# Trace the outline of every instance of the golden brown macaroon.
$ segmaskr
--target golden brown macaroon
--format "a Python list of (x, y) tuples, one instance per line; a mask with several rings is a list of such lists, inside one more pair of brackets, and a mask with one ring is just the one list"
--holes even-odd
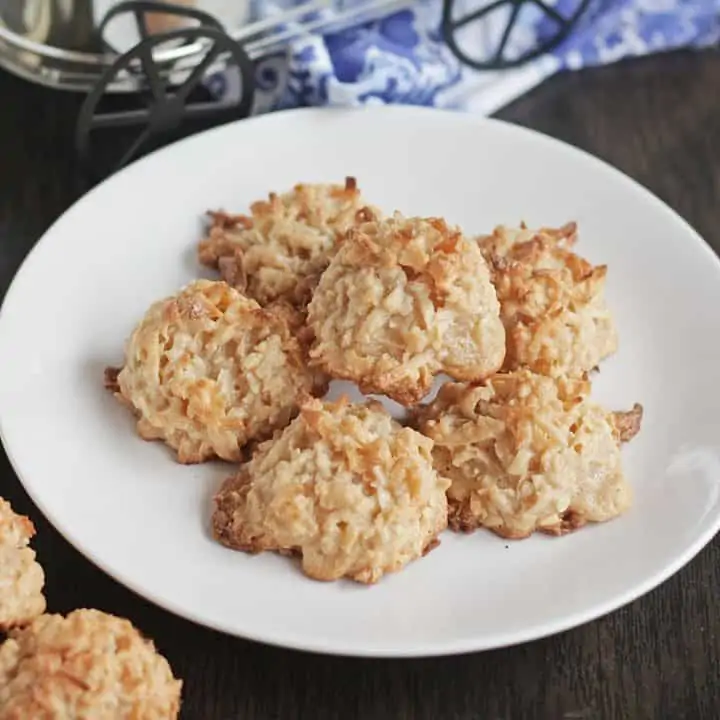
[(434, 471), (431, 454), (432, 442), (416, 431), (399, 426), (377, 401), (355, 406), (344, 398), (334, 403), (311, 400), (303, 406), (299, 416), (283, 432), (259, 446), (251, 461), (225, 482), (217, 496), (213, 522), (214, 536), (226, 546), (252, 553), (270, 550), (301, 555), (303, 571), (311, 578), (328, 581), (346, 577), (362, 583), (374, 583), (385, 573), (397, 571), (437, 544), (437, 536), (447, 526), (446, 490), (449, 483)]
[(189, 285), (176, 295), (153, 304), (127, 342), (124, 367), (119, 371), (108, 371), (105, 382), (138, 416), (137, 431), (146, 440), (162, 439), (175, 450), (180, 463), (198, 463), (216, 457), (230, 461), (239, 461), (245, 443), (267, 437), (276, 429), (286, 426), (297, 412), (300, 401), (311, 394), (324, 394), (327, 385), (324, 377), (307, 366), (305, 349), (294, 334), (284, 310), (264, 309), (223, 282), (200, 280)]
[(0, 649), (0, 720), (171, 720), (178, 717), (182, 682), (174, 678), (169, 664), (155, 649), (152, 643), (142, 637), (129, 621), (96, 610), (80, 609), (72, 612), (66, 617), (59, 615), (42, 615), (25, 628), (13, 631)]
[(434, 441), (433, 453), (436, 469), (452, 481), (448, 494), (450, 527), (456, 530), (470, 531), (483, 526), (506, 538), (524, 538), (536, 531), (559, 535), (591, 522), (606, 521), (624, 512), (631, 505), (631, 491), (622, 472), (620, 443), (630, 440), (640, 429), (642, 409), (638, 404), (628, 413), (611, 413), (589, 400), (590, 383), (586, 380), (552, 378), (521, 370), (514, 373), (495, 375), (479, 385), (447, 383), (432, 403), (417, 410), (416, 425)]
[(530, 230), (523, 226), (517, 230), (499, 226), (493, 234), (478, 239), (479, 245), (490, 266), (507, 334), (507, 353), (503, 369), (508, 372), (524, 366), (535, 372), (556, 377), (567, 375), (580, 375), (597, 367), (601, 360), (617, 350), (617, 333), (604, 297), (607, 266), (593, 266), (572, 251), (577, 235), (576, 223), (570, 223), (558, 229)]
[(45, 611), (46, 603), (42, 592), (45, 579), (43, 569), (36, 561), (36, 555), (33, 549), (29, 547), (29, 541), (35, 534), (35, 527), (29, 518), (16, 514), (8, 502), (0, 497), (0, 631), (6, 631), (11, 628), (26, 624)]
[(282, 299), (296, 306), (306, 306), (321, 274), (328, 264), (346, 230), (362, 219), (379, 216), (379, 211), (365, 204), (354, 178), (348, 177), (344, 185), (322, 184), (298, 184), (289, 192), (279, 195), (271, 193), (268, 200), (252, 203), (250, 215), (232, 215), (222, 212), (210, 212), (211, 223), (207, 237), (200, 242), (199, 260), (207, 266), (218, 268), (226, 281), (263, 305)]
[(308, 324), (316, 338), (310, 357), (331, 376), (356, 382), (363, 393), (381, 393), (405, 405), (411, 405), (426, 395), (436, 374), (443, 372), (458, 380), (476, 381), (500, 369), (505, 354), (505, 336), (495, 291), (490, 282), (489, 270), (477, 245), (440, 219), (404, 218), (397, 213), (393, 218), (365, 223), (350, 230), (338, 252), (323, 276), (308, 308)]

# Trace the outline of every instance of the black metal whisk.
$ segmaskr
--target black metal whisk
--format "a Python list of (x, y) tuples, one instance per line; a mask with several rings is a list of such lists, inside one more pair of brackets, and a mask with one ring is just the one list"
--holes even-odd
[[(496, 70), (507, 69), (519, 66), (555, 49), (569, 36), (578, 21), (589, 8), (591, 0), (579, 0), (577, 4), (569, 10), (559, 9), (556, 4), (543, 0), (495, 0), (491, 2), (481, 2), (479, 7), (461, 14), (456, 13), (460, 5), (459, 0), (443, 0), (442, 27), (443, 37), (448, 46), (461, 62), (477, 70)], [(478, 26), (489, 21), (492, 16), (504, 12), (507, 19), (500, 27), (497, 44), (493, 53), (483, 57), (474, 56), (460, 41), (459, 34), (473, 26)], [(522, 12), (533, 10), (546, 20), (547, 33), (541, 40), (517, 55), (511, 57), (507, 53), (509, 42), (520, 21)]]

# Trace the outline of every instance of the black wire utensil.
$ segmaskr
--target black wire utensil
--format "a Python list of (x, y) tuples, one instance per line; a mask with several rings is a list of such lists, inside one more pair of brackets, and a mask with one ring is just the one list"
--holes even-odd
[[(443, 38), (453, 53), (466, 65), (477, 70), (498, 70), (515, 68), (551, 51), (560, 45), (572, 31), (578, 21), (589, 8), (591, 0), (580, 0), (573, 10), (561, 10), (545, 0), (495, 0), (491, 2), (481, 2), (479, 7), (459, 15), (458, 8), (461, 3), (457, 0), (443, 0), (443, 7), (441, 27)], [(504, 27), (501, 25), (494, 51), (483, 56), (473, 53), (458, 36), (469, 29), (491, 21), (493, 15), (504, 12), (507, 18)], [(513, 33), (519, 26), (518, 22), (523, 11), (534, 11), (544, 17), (548, 31), (545, 37), (525, 49), (517, 55), (511, 56), (508, 51)]]
[[(75, 143), (79, 159), (85, 171), (92, 177), (106, 174), (106, 168), (97, 164), (97, 156), (92, 152), (94, 134), (107, 128), (132, 128), (134, 132), (129, 144), (118, 151), (112, 163), (112, 170), (116, 171), (147, 150), (171, 139), (183, 124), (183, 133), (249, 116), (252, 107), (254, 92), (254, 65), (241, 44), (229, 36), (211, 15), (195, 9), (142, 0), (121, 3), (111, 10), (99, 26), (103, 32), (111, 21), (124, 14), (132, 16), (142, 40), (113, 62), (87, 96), (81, 108), (76, 127)], [(146, 90), (133, 99), (137, 108), (103, 111), (100, 106), (110, 85), (124, 72), (145, 78)], [(221, 58), (223, 70), (237, 69), (240, 75), (241, 92), (231, 101), (213, 99), (201, 86), (205, 76)], [(153, 50), (170, 45), (179, 48), (200, 46), (204, 52), (193, 67), (182, 72), (175, 62), (157, 62)], [(153, 34), (149, 32), (147, 15), (157, 13), (199, 23), (194, 26)]]

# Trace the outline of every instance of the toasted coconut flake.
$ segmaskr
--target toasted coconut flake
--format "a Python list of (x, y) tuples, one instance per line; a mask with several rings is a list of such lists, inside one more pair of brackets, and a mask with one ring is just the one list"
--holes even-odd
[(225, 482), (216, 499), (213, 527), (217, 540), (230, 547), (252, 553), (269, 550), (300, 555), (304, 573), (320, 581), (347, 577), (362, 583), (374, 583), (385, 573), (397, 571), (438, 543), (437, 536), (447, 526), (447, 507), (445, 493), (449, 483), (432, 469), (431, 441), (412, 429), (400, 427), (376, 401), (354, 406), (345, 397), (334, 403), (311, 400), (303, 406), (300, 414), (286, 430), (259, 446), (251, 461)]
[(322, 279), (308, 308), (308, 323), (316, 339), (310, 356), (331, 376), (355, 381), (364, 393), (382, 393), (405, 405), (414, 404), (428, 392), (435, 374), (442, 372), (460, 380), (478, 380), (497, 370), (503, 362), (505, 340), (497, 299), (489, 278), (488, 267), (476, 246), (440, 219), (406, 219), (398, 214), (388, 220), (366, 223), (352, 229)]
[(178, 717), (182, 682), (175, 679), (167, 662), (155, 649), (152, 643), (142, 637), (129, 621), (95, 610), (82, 609), (71, 612), (66, 618), (59, 615), (41, 615), (24, 629), (15, 630), (0, 648), (0, 720), (29, 720), (33, 718), (64, 718), (75, 720), (173, 720)]
[(503, 369), (509, 371), (524, 367), (538, 373), (559, 377), (565, 375), (581, 375), (598, 366), (599, 362), (617, 349), (617, 332), (604, 298), (606, 267), (592, 265), (572, 251), (577, 235), (576, 223), (569, 223), (558, 229), (545, 228), (536, 231), (525, 228), (515, 229), (500, 226), (490, 235), (479, 238), (478, 243), (492, 270), (492, 276), (501, 308), (501, 316), (507, 332), (507, 353)]
[(125, 363), (121, 372), (109, 372), (111, 390), (117, 387), (117, 396), (132, 407), (138, 416), (137, 432), (146, 440), (163, 439), (176, 453), (181, 463), (197, 463), (216, 457), (231, 461), (240, 461), (242, 448), (249, 442), (264, 439), (289, 423), (307, 396), (324, 394), (327, 388), (326, 377), (307, 366), (306, 348), (296, 332), (302, 323), (288, 306), (276, 306), (264, 309), (223, 282), (201, 280), (189, 285), (178, 294), (154, 304), (134, 331), (127, 344)]
[(357, 223), (379, 217), (379, 211), (368, 205), (361, 195), (355, 178), (347, 177), (344, 185), (298, 184), (290, 191), (280, 195), (271, 192), (267, 201), (252, 203), (250, 215), (231, 215), (224, 212), (210, 212), (210, 230), (199, 246), (199, 258), (203, 264), (219, 269), (224, 280), (264, 306), (277, 300), (283, 300), (299, 307), (306, 305), (320, 276), (330, 261), (346, 231)]
[(448, 492), (450, 527), (467, 532), (483, 526), (506, 538), (525, 538), (535, 530), (560, 536), (589, 522), (606, 521), (624, 512), (631, 505), (631, 491), (622, 472), (616, 417), (620, 415), (634, 417), (633, 429), (640, 427), (637, 412), (611, 413), (589, 400), (590, 385), (586, 379), (554, 379), (522, 370), (510, 374), (496, 375), (479, 385), (449, 383), (442, 387), (435, 401), (415, 411), (415, 421), (418, 428), (434, 441), (433, 455), (437, 471), (451, 480), (452, 484)]
[(45, 576), (42, 568), (36, 561), (36, 554), (29, 544), (35, 533), (34, 525), (29, 518), (16, 514), (8, 502), (0, 497), (0, 631), (6, 631), (14, 627), (25, 625), (44, 612), (46, 606), (43, 591)]

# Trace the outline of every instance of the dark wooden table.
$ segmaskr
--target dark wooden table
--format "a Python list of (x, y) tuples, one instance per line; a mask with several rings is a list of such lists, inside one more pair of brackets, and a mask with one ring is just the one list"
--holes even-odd
[[(46, 570), (49, 607), (58, 613), (89, 606), (126, 616), (154, 640), (185, 682), (182, 718), (205, 720), (334, 719), (520, 720), (684, 718), (720, 718), (720, 542), (714, 541), (687, 567), (654, 592), (606, 618), (561, 635), (523, 646), (461, 657), (407, 661), (369, 661), (307, 655), (253, 644), (218, 634), (175, 617), (143, 601), (92, 566), (53, 530), (29, 501), (3, 454), (0, 463), (0, 493), (35, 521), (39, 532), (35, 545)], [(503, 119), (539, 129), (604, 158), (647, 186), (686, 218), (716, 249), (720, 251), (720, 56), (714, 53), (690, 54), (680, 53), (557, 77), (499, 114)], [(0, 290), (3, 294), (23, 258), (50, 223), (72, 203), (81, 192), (71, 139), (80, 98), (38, 88), (0, 72)], [(99, 227), (98, 252), (102, 254), (102, 231)]]

